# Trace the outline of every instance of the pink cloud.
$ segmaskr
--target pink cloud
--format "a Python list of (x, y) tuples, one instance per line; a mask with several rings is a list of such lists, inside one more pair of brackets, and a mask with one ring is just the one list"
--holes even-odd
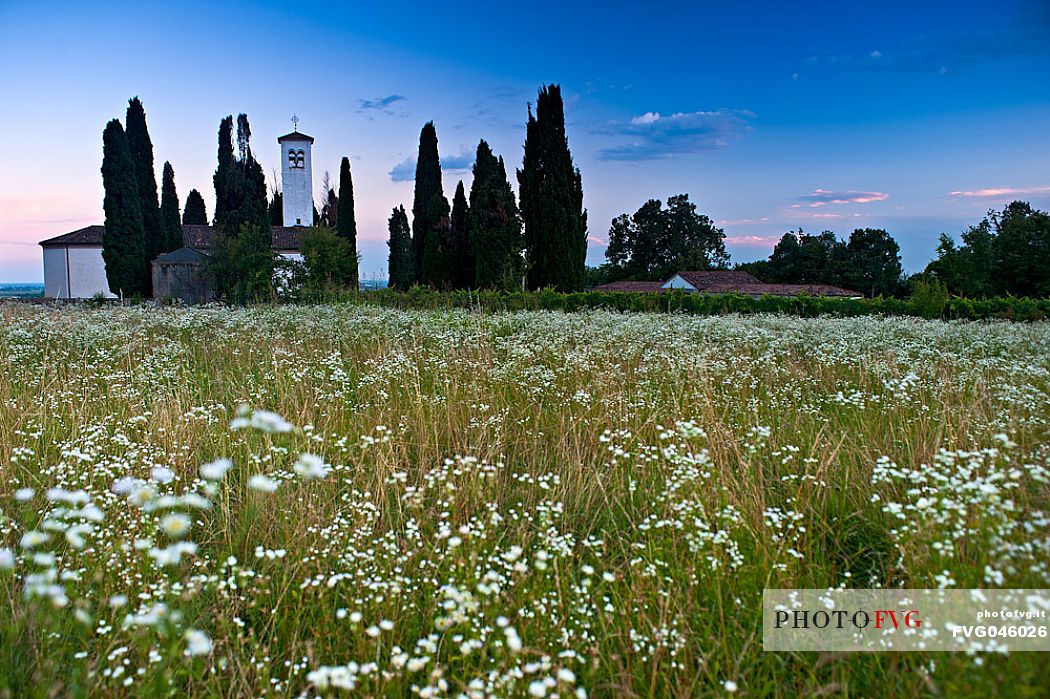
[(607, 245), (606, 241), (600, 238), (593, 236), (588, 236), (587, 239), (588, 242), (603, 246)]
[(1004, 187), (998, 188), (989, 188), (967, 191), (953, 191), (948, 193), (951, 197), (979, 198), (995, 198), (1008, 197), (1020, 195), (1043, 194), (1050, 194), (1050, 186), (1036, 186), (1038, 187), (1015, 188)]
[(883, 192), (850, 190), (838, 191), (827, 190), (817, 188), (813, 193), (799, 197), (800, 203), (794, 204), (791, 208), (800, 208), (804, 206), (811, 208), (815, 208), (832, 204), (869, 203), (888, 200), (889, 195)]

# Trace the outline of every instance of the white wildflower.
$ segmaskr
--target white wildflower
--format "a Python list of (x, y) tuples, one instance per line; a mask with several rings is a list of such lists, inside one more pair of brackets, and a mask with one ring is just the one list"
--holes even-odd
[(300, 454), (293, 466), (293, 470), (297, 475), (305, 480), (323, 479), (330, 473), (331, 469), (321, 457), (307, 453)]

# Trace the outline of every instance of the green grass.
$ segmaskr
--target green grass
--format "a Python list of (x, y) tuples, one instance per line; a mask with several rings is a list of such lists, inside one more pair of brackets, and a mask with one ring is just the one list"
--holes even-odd
[[(0, 548), (14, 552), (14, 569), (0, 571), (0, 696), (299, 696), (303, 694), (525, 696), (543, 686), (547, 696), (724, 696), (731, 681), (738, 696), (1044, 696), (1048, 661), (1041, 655), (764, 653), (760, 647), (763, 587), (887, 586), (1048, 587), (1046, 448), (1050, 400), (1050, 327), (1042, 323), (955, 323), (897, 318), (815, 318), (532, 312), (491, 314), (457, 310), (405, 311), (357, 305), (193, 309), (0, 306)], [(104, 515), (78, 549), (63, 534), (80, 520), (44, 494), (54, 486), (80, 492)], [(173, 542), (159, 522), (171, 510), (189, 513), (196, 552), (167, 568), (150, 557)], [(114, 483), (167, 495), (201, 494), (211, 507), (139, 508)], [(240, 405), (276, 412), (295, 426), (289, 433), (230, 429)], [(996, 496), (967, 495), (962, 513), (917, 505), (920, 495), (948, 497), (981, 480), (1006, 484)], [(301, 452), (320, 455), (333, 470), (320, 480), (303, 480), (292, 467)], [(220, 482), (201, 479), (199, 466), (221, 457), (234, 465)], [(937, 473), (935, 492), (917, 493), (905, 473)], [(212, 645), (201, 655), (187, 655), (189, 629), (206, 633)], [(32, 550), (19, 545), (25, 531), (49, 530), (53, 538)], [(254, 474), (268, 474), (280, 484), (273, 494), (248, 487)], [(149, 484), (154, 466), (171, 470), (174, 480)], [(332, 687), (332, 677), (353, 680), (353, 690)], [(153, 623), (127, 624), (149, 612)], [(904, 520), (885, 510), (899, 503)]]

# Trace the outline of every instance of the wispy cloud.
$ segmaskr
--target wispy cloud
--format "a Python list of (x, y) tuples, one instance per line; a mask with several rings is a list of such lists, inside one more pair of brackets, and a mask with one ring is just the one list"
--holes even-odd
[(948, 193), (951, 197), (970, 198), (1003, 198), (1017, 196), (1050, 194), (1050, 186), (1036, 186), (1034, 187), (1013, 188), (1009, 187), (989, 188), (965, 191), (953, 191)]
[(758, 218), (721, 219), (716, 221), (717, 226), (725, 226), (748, 225), (766, 223), (770, 221), (770, 217), (766, 216)]
[(372, 99), (363, 99), (359, 100), (359, 105), (358, 112), (363, 113), (371, 111), (378, 112), (389, 115), (395, 115), (395, 113), (390, 107), (398, 102), (406, 101), (407, 97), (396, 94), (392, 94), (384, 97), (379, 97)]
[(966, 72), (988, 61), (1004, 57), (1050, 53), (1050, 46), (1046, 40), (1046, 29), (1031, 23), (1026, 29), (994, 35), (940, 36), (913, 36), (889, 46), (848, 54), (816, 53), (801, 61), (800, 68), (805, 69), (824, 67), (856, 73), (878, 72), (900, 74), (948, 75)]
[[(441, 165), (443, 172), (454, 173), (464, 173), (470, 171), (473, 165), (475, 156), (473, 151), (463, 150), (458, 154), (440, 157)], [(416, 167), (416, 158), (412, 157), (404, 160), (393, 167), (388, 173), (392, 182), (404, 182), (414, 180)]]
[(615, 136), (627, 142), (620, 145), (600, 150), (597, 157), (602, 160), (619, 161), (641, 161), (668, 158), (676, 155), (723, 148), (739, 138), (751, 128), (750, 121), (756, 116), (752, 111), (736, 109), (720, 109), (713, 111), (682, 112), (664, 115), (658, 112), (647, 112), (626, 122), (612, 122), (596, 130), (598, 134)]
[(817, 189), (813, 193), (798, 197), (799, 203), (793, 204), (791, 208), (817, 208), (833, 204), (858, 204), (875, 202), (887, 200), (890, 196), (884, 192), (849, 190), (837, 191)]
[(775, 244), (780, 240), (780, 236), (745, 235), (743, 236), (725, 236), (724, 243), (745, 247), (767, 247)]

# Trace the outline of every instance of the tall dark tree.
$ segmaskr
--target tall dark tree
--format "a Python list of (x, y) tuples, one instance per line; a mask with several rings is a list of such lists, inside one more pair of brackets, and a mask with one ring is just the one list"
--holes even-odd
[(450, 233), (452, 253), (452, 266), (453, 270), (452, 281), (454, 288), (461, 289), (470, 288), (474, 286), (476, 275), (476, 263), (470, 239), (469, 220), (469, 207), (465, 192), (464, 184), (461, 179), (458, 183), (453, 200), (450, 222)]
[(518, 172), (521, 213), (525, 231), (525, 245), (527, 252), (527, 284), (530, 289), (553, 287), (561, 291), (577, 291), (583, 289), (585, 269), (587, 221), (583, 203), (582, 181), (579, 170), (574, 166), (567, 139), (560, 85), (542, 86), (538, 96), (535, 118), (530, 107), (527, 125), (523, 167)]
[(388, 245), (389, 249), (388, 268), (388, 285), (393, 288), (403, 290), (410, 288), (414, 283), (414, 268), (412, 239), (407, 215), (403, 206), (394, 208), (388, 222), (389, 238)]
[(204, 199), (198, 190), (192, 188), (187, 196), (182, 222), (185, 225), (207, 225), (208, 221)]
[(169, 162), (165, 162), (163, 167), (161, 197), (161, 217), (165, 243), (164, 250), (166, 252), (178, 249), (183, 246), (183, 238), (182, 227), (179, 216), (179, 203), (175, 183), (173, 169)]
[[(424, 254), (428, 235), (437, 235), (439, 223), (437, 219), (442, 209), (440, 200), (444, 199), (438, 150), (438, 140), (433, 122), (426, 122), (421, 131), (416, 166), (414, 192), (412, 211), (412, 237), (414, 261), (414, 281), (420, 284), (423, 280), (423, 270)], [(438, 246), (432, 245), (433, 250)]]
[(147, 294), (150, 288), (149, 275), (145, 254), (145, 233), (134, 163), (125, 132), (118, 120), (114, 119), (107, 124), (103, 133), (103, 160), (101, 169), (105, 194), (104, 198), (105, 226), (102, 249), (108, 285), (112, 292), (124, 297)]
[(483, 139), (478, 145), (469, 202), (469, 217), (470, 239), (475, 259), (475, 287), (518, 291), (521, 287), (524, 261), (522, 256), (523, 238), (521, 231), (521, 221), (502, 158), (496, 158), (487, 143)]
[(233, 147), (233, 120), (232, 115), (224, 118), (220, 123), (218, 135), (218, 165), (213, 177), (213, 181), (216, 197), (216, 202), (214, 216), (214, 225), (219, 226), (223, 225), (229, 205), (226, 199), (230, 190), (230, 185), (229, 181), (235, 162)]
[(899, 292), (902, 282), (902, 268), (899, 245), (886, 230), (879, 229), (856, 229), (852, 233), (846, 246), (846, 264), (844, 277), (849, 286), (870, 296), (884, 295), (889, 296)]
[(212, 258), (211, 267), (219, 293), (231, 300), (241, 302), (272, 297), (275, 260), (272, 248), (272, 235), (267, 200), (267, 187), (264, 173), (252, 153), (250, 145), (250, 126), (246, 115), (240, 114), (237, 120), (237, 158), (232, 158), (232, 117), (226, 117), (220, 125), (219, 163), (215, 178), (217, 202), (222, 202), (223, 212), (222, 218), (216, 217), (216, 244)]
[(715, 226), (708, 216), (698, 213), (686, 194), (669, 197), (666, 209), (660, 200), (649, 200), (632, 215), (623, 214), (612, 221), (606, 253), (609, 275), (611, 279), (664, 280), (679, 271), (725, 268), (730, 260), (724, 246), (724, 232)]
[(143, 106), (138, 97), (133, 97), (129, 102), (126, 114), (126, 134), (128, 145), (134, 165), (134, 170), (140, 196), (142, 217), (145, 231), (145, 253), (147, 265), (158, 255), (167, 250), (167, 242), (161, 219), (158, 201), (158, 190), (155, 176), (153, 146), (149, 135)]
[(283, 226), (283, 194), (279, 191), (273, 191), (269, 206), (269, 215), (271, 226)]
[(348, 253), (352, 259), (348, 260), (346, 268), (349, 272), (345, 282), (353, 289), (357, 289), (359, 285), (359, 272), (357, 246), (357, 230), (354, 206), (354, 196), (349, 157), (342, 157), (340, 168), (336, 233), (348, 243)]
[(425, 232), (421, 284), (440, 289), (448, 289), (452, 287), (454, 274), (451, 232), (451, 220), (449, 203), (445, 197), (435, 195), (430, 199), (431, 204), (426, 213), (426, 217), (432, 227)]

